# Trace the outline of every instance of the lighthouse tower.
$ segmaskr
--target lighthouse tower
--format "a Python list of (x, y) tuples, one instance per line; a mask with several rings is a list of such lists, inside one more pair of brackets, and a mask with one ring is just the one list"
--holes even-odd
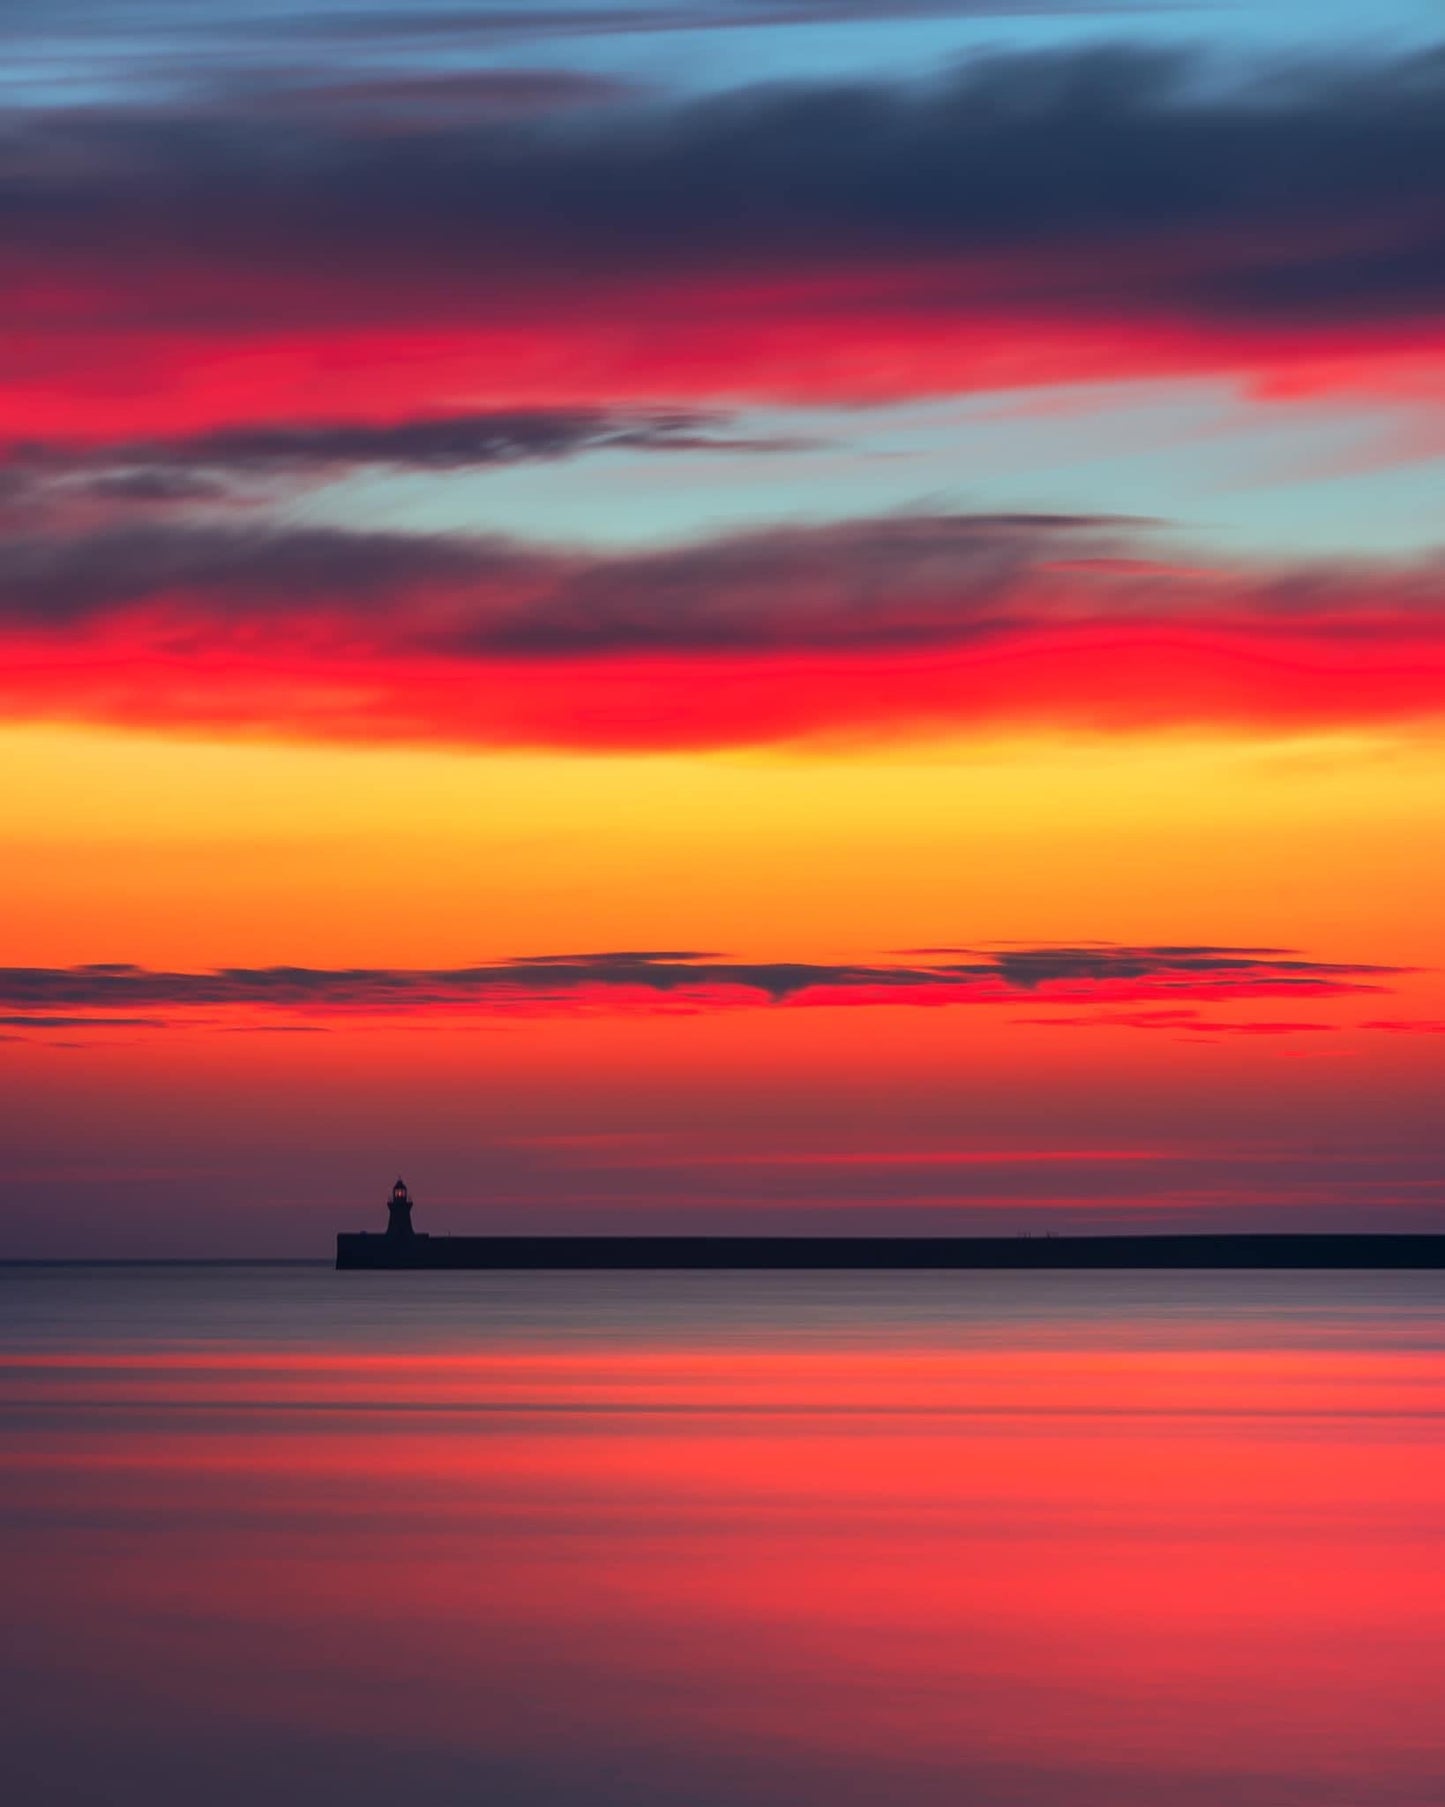
[(404, 1240), (413, 1237), (414, 1233), (411, 1218), (412, 1202), (404, 1182), (399, 1177), (393, 1186), (388, 1203), (388, 1215), (387, 1237), (394, 1240)]

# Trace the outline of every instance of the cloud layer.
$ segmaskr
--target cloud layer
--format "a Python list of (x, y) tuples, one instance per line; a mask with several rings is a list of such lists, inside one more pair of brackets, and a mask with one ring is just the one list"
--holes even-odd
[(997, 723), (1108, 730), (1222, 722), (1282, 727), (1431, 719), (1445, 709), (1445, 564), (1248, 568), (1170, 555), (1158, 529), (1120, 518), (1037, 515), (933, 515), (771, 529), (645, 552), (592, 552), (503, 539), (148, 521), (0, 537), (0, 711), (12, 717), (67, 718), (359, 739), (639, 747), (741, 744), (820, 734), (948, 732)]
[(1115, 49), (978, 60), (935, 84), (765, 88), (681, 106), (639, 101), (527, 123), (422, 112), (413, 131), (384, 130), (324, 108), (278, 116), (222, 104), (16, 116), (0, 143), (0, 394), (27, 398), (36, 431), (72, 436), (210, 427), (283, 411), (422, 414), (443, 395), (486, 394), (491, 400), (884, 396), (1152, 370), (1217, 369), (1293, 383), (1397, 382), (1401, 364), (1441, 358), (1445, 273), (1445, 58), (1438, 52), (1231, 84), (1182, 57)]
[(361, 740), (636, 748), (757, 744), (803, 737), (949, 733), (997, 723), (1068, 731), (1207, 724), (1284, 728), (1424, 721), (1445, 709), (1445, 589), (1440, 562), (1293, 567), (1204, 558), (1140, 522), (1095, 516), (929, 514), (734, 533), (638, 553), (487, 537), (302, 527), (271, 504), (358, 467), (436, 473), (619, 450), (769, 452), (791, 442), (742, 435), (730, 410), (744, 398), (865, 399), (1151, 370), (1215, 369), (1269, 385), (1445, 392), (1445, 54), (1227, 79), (1191, 58), (1114, 49), (977, 59), (934, 83), (771, 86), (680, 104), (634, 94), (505, 120), (420, 104), (409, 128), (299, 94), (278, 114), (241, 82), (148, 105), (31, 110), (0, 131), (0, 406), (22, 427), (0, 457), (0, 716)]
[(162, 972), (128, 965), (0, 969), (0, 1003), (8, 1026), (72, 1024), (136, 1020), (136, 1011), (334, 1013), (614, 1009), (753, 1004), (998, 1004), (1030, 999), (1062, 1003), (1168, 1000), (1218, 1003), (1261, 998), (1317, 999), (1382, 991), (1400, 969), (1382, 965), (1315, 961), (1278, 950), (1198, 946), (1131, 947), (1090, 945), (942, 951), (934, 959), (894, 963), (739, 962), (687, 951), (627, 951), (530, 957), (446, 970), (271, 968), (227, 968), (205, 973)]

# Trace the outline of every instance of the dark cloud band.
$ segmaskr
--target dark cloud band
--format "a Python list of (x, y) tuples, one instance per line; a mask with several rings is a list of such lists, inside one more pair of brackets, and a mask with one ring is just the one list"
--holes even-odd
[[(1380, 991), (1401, 969), (1383, 965), (1316, 961), (1276, 951), (1225, 947), (1128, 947), (1089, 945), (978, 951), (924, 964), (772, 962), (737, 962), (701, 954), (644, 951), (532, 957), (444, 970), (272, 968), (227, 968), (205, 973), (160, 972), (127, 965), (0, 969), (0, 1004), (13, 1013), (34, 1012), (36, 1025), (55, 1021), (56, 1011), (231, 1010), (410, 1012), (566, 1007), (585, 995), (719, 1002), (1015, 1003), (1022, 997), (1068, 1001), (1328, 996)], [(4, 1020), (15, 1025), (27, 1019), (14, 1013)]]
[(1051, 514), (913, 514), (754, 530), (648, 551), (597, 552), (491, 536), (434, 535), (158, 521), (79, 532), (0, 536), (0, 630), (70, 631), (84, 624), (135, 619), (215, 637), (263, 622), (354, 644), (361, 634), (378, 650), (459, 660), (512, 657), (545, 660), (638, 653), (739, 653), (755, 656), (824, 649), (867, 652), (957, 647), (1069, 625), (1246, 628), (1356, 640), (1445, 631), (1445, 565), (1438, 560), (1234, 568), (1193, 557), (1169, 558), (1154, 522), (1117, 516)]
[(729, 416), (712, 410), (537, 408), (464, 413), (375, 422), (346, 421), (239, 426), (174, 437), (85, 446), (20, 441), (0, 450), (0, 472), (13, 482), (85, 484), (91, 493), (107, 499), (167, 502), (205, 500), (219, 493), (218, 480), (227, 477), (305, 480), (364, 466), (438, 472), (566, 459), (601, 451), (760, 453), (796, 449), (795, 438), (744, 436), (728, 430)]
[(941, 83), (765, 89), (676, 107), (640, 104), (565, 123), (438, 122), (398, 135), (322, 117), (237, 119), (231, 112), (44, 116), (14, 125), (0, 146), (0, 236), (11, 276), (0, 320), (18, 325), (36, 281), (64, 242), (66, 292), (96, 318), (193, 333), (199, 321), (249, 332), (315, 322), (577, 318), (581, 281), (589, 317), (621, 295), (648, 316), (670, 314), (679, 283), (694, 297), (741, 280), (771, 288), (770, 312), (784, 304), (769, 276), (819, 283), (820, 320), (848, 291), (828, 299), (829, 274), (876, 272), (892, 310), (953, 318), (1005, 312), (1283, 322), (1433, 320), (1445, 296), (1445, 56), (1433, 51), (1371, 65), (1319, 66), (1231, 88), (1184, 57), (1114, 49), (977, 60)]

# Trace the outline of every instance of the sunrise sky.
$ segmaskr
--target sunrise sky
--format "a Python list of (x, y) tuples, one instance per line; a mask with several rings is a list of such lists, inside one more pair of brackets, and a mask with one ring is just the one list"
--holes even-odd
[(8, 1192), (0, 1255), (325, 1254), (335, 1229), (373, 1227), (399, 1170), (428, 1230), (1444, 1228), (1445, 610), (1445, 62), (1435, 1), (1262, 0), (1248, 8), (894, 0), (570, 0), (555, 6), (243, 0), (19, 0), (0, 21), (0, 1134)]

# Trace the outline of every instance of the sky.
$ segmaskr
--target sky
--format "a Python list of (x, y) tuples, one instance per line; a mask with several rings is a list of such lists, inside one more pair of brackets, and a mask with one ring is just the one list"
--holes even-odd
[(324, 1255), (337, 1228), (377, 1227), (399, 1171), (431, 1231), (1445, 1229), (1438, 1099), (1445, 1056), (1445, 563), (1445, 57), (1434, 3), (1227, 5), (1028, 0), (568, 0), (542, 5), (6, 0), (0, 10), (0, 1116), (4, 1257)]

